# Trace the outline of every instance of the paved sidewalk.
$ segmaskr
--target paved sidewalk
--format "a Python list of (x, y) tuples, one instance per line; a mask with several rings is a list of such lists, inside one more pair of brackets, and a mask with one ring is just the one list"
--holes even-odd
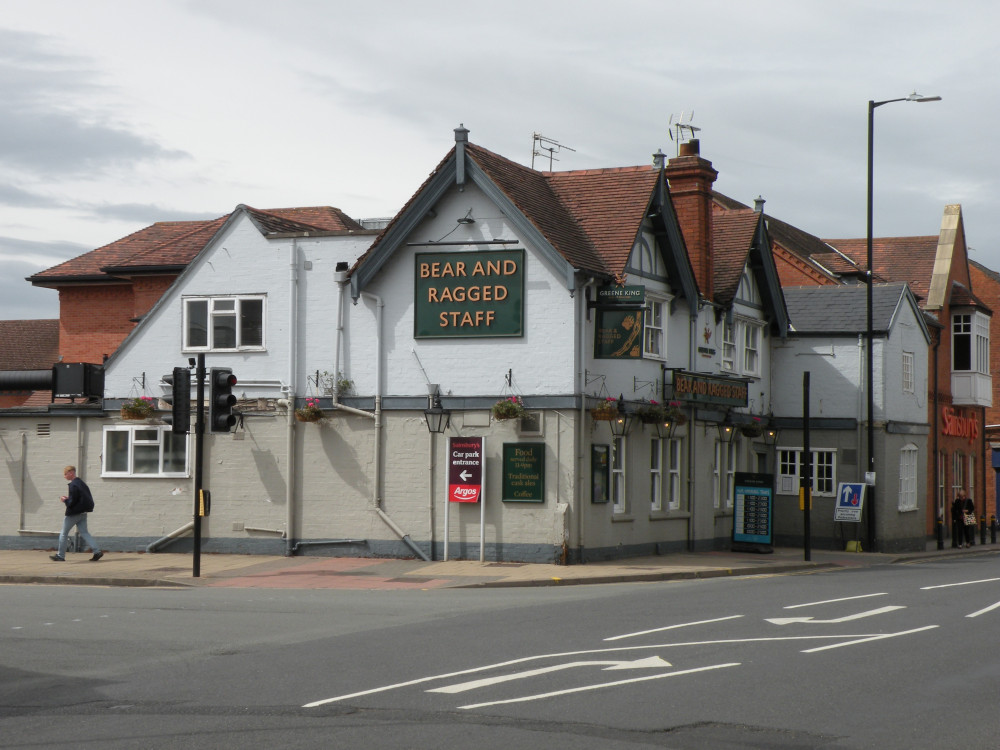
[(726, 551), (676, 554), (565, 566), (546, 564), (497, 563), (462, 560), (442, 562), (364, 558), (256, 556), (203, 553), (200, 558), (200, 577), (194, 577), (192, 553), (107, 552), (100, 561), (90, 562), (90, 553), (69, 553), (65, 562), (51, 561), (47, 550), (0, 550), (0, 584), (31, 583), (114, 586), (186, 586), (311, 589), (415, 589), (476, 587), (543, 586), (778, 574), (822, 569), (860, 567), (949, 557), (1000, 553), (1000, 544), (967, 548), (938, 550), (932, 541), (925, 552), (896, 555), (813, 550), (807, 563), (802, 549), (778, 548), (771, 554)]

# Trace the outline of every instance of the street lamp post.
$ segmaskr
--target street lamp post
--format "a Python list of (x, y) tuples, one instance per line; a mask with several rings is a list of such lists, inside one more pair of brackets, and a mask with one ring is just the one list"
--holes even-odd
[(923, 96), (914, 92), (906, 97), (880, 101), (869, 100), (868, 105), (867, 180), (867, 232), (866, 236), (867, 266), (866, 276), (867, 290), (866, 322), (867, 326), (866, 372), (867, 404), (867, 454), (866, 483), (869, 483), (867, 517), (869, 527), (868, 542), (869, 551), (873, 552), (877, 551), (875, 492), (874, 410), (873, 353), (874, 334), (873, 329), (873, 146), (874, 111), (877, 107), (894, 102), (907, 101), (922, 103), (941, 100), (941, 96)]

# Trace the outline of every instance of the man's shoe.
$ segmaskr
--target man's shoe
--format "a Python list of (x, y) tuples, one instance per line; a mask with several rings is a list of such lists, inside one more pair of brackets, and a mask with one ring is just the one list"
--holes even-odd
[(93, 554), (93, 555), (90, 559), (90, 561), (97, 561), (101, 559), (103, 557), (104, 553), (102, 552), (98, 552)]
[(55, 554), (51, 555), (50, 554), (50, 559), (54, 561), (65, 561), (65, 558), (59, 556)]

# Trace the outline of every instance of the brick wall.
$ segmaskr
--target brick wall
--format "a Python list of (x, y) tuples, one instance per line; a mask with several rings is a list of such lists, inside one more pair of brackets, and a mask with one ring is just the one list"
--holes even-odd
[(699, 289), (706, 298), (713, 299), (713, 266), (711, 249), (713, 206), (712, 188), (718, 174), (709, 161), (700, 158), (697, 140), (682, 144), (679, 156), (670, 160), (666, 168), (666, 174), (669, 184), (671, 198)]
[(84, 362), (101, 363), (106, 355), (110, 356), (134, 327), (135, 304), (131, 285), (122, 284), (67, 287), (60, 290), (60, 327), (59, 352), (64, 362)]

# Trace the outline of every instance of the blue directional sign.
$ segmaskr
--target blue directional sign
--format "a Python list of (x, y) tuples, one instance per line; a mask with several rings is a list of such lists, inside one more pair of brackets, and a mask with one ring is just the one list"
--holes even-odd
[(841, 482), (838, 486), (837, 499), (835, 507), (834, 522), (851, 522), (860, 523), (862, 519), (862, 512), (866, 485), (862, 483), (853, 483)]

